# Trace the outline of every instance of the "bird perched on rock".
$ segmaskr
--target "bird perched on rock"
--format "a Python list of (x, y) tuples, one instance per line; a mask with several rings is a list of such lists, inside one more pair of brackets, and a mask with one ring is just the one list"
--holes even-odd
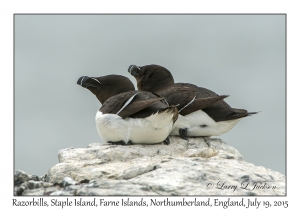
[[(139, 66), (133, 65), (129, 65), (128, 72), (136, 78), (138, 90), (147, 91), (155, 93), (162, 97), (164, 97), (170, 105), (177, 105), (179, 112), (178, 120), (175, 127), (169, 135), (179, 135), (184, 139), (188, 140), (188, 137), (201, 136), (201, 137), (218, 136), (230, 130), (244, 117), (258, 113), (256, 112), (249, 112), (243, 109), (238, 109), (230, 107), (223, 99), (228, 96), (220, 96), (214, 92), (205, 88), (199, 87), (195, 85), (187, 83), (175, 83), (171, 72), (167, 69), (161, 66), (152, 64), (154, 65)], [(200, 99), (208, 99), (205, 101)]]
[(136, 91), (131, 81), (126, 77), (119, 75), (106, 75), (108, 76), (96, 77), (81, 76), (76, 83), (89, 90), (95, 95), (102, 105), (102, 107), (97, 111), (95, 119), (97, 130), (101, 139), (109, 143), (120, 144), (153, 144), (163, 142), (165, 145), (170, 143), (168, 136), (172, 129), (174, 124), (178, 117), (178, 109), (174, 106), (169, 106), (163, 99), (152, 93), (143, 91)]

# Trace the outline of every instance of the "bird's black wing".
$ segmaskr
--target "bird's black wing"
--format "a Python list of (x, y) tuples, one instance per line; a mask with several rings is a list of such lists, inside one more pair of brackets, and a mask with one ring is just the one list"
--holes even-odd
[[(110, 113), (113, 114), (117, 114), (123, 118), (129, 117), (136, 118), (142, 118), (147, 117), (167, 107), (167, 106), (163, 101), (162, 103), (162, 99), (151, 93), (140, 91), (129, 91), (131, 92), (127, 92), (116, 95), (106, 100), (102, 107), (101, 106), (100, 111), (104, 114)], [(121, 108), (128, 102), (133, 95), (134, 97), (128, 105), (120, 112)]]

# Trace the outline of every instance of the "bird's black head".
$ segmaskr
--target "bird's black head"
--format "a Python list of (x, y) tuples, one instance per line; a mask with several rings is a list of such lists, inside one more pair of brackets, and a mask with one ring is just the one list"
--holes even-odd
[(102, 104), (109, 98), (115, 95), (126, 92), (135, 90), (134, 86), (130, 80), (126, 77), (119, 75), (106, 75), (108, 76), (97, 77), (93, 77), (83, 76), (78, 79), (77, 84), (91, 91), (98, 99)]
[(143, 66), (130, 65), (128, 69), (128, 72), (136, 78), (138, 90), (153, 92), (154, 92), (163, 88), (169, 85), (174, 84), (174, 80), (172, 75), (169, 70), (164, 67), (158, 65), (153, 64), (149, 65)]

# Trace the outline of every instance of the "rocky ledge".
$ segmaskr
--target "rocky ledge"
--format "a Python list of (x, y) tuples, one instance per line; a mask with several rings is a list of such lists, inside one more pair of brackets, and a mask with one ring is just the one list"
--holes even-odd
[(15, 172), (14, 180), (15, 188), (14, 195), (66, 195), (70, 196), (74, 195), (81, 196), (89, 195), (93, 196), (102, 195), (128, 196), (133, 195), (165, 195), (169, 196), (176, 195), (184, 196), (215, 195), (285, 195), (285, 176), (278, 172), (243, 161), (242, 155), (234, 148), (219, 139), (208, 139), (210, 146), (201, 138), (191, 138), (188, 142), (177, 137), (171, 137), (170, 145), (159, 144), (153, 145), (133, 145), (127, 146), (93, 143), (86, 148), (69, 148), (58, 151), (59, 163), (54, 166), (42, 177), (31, 175), (19, 170)]

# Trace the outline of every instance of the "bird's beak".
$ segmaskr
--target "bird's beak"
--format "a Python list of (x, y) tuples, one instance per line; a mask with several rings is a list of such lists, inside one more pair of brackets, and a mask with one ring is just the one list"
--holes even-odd
[(87, 81), (90, 77), (86, 76), (83, 76), (79, 78), (77, 82), (77, 84), (85, 88), (89, 87), (92, 86), (90, 87), (95, 87), (95, 88), (97, 87)]
[(140, 68), (138, 66), (134, 65), (130, 65), (128, 69), (128, 72), (133, 76), (139, 76), (140, 72)]

